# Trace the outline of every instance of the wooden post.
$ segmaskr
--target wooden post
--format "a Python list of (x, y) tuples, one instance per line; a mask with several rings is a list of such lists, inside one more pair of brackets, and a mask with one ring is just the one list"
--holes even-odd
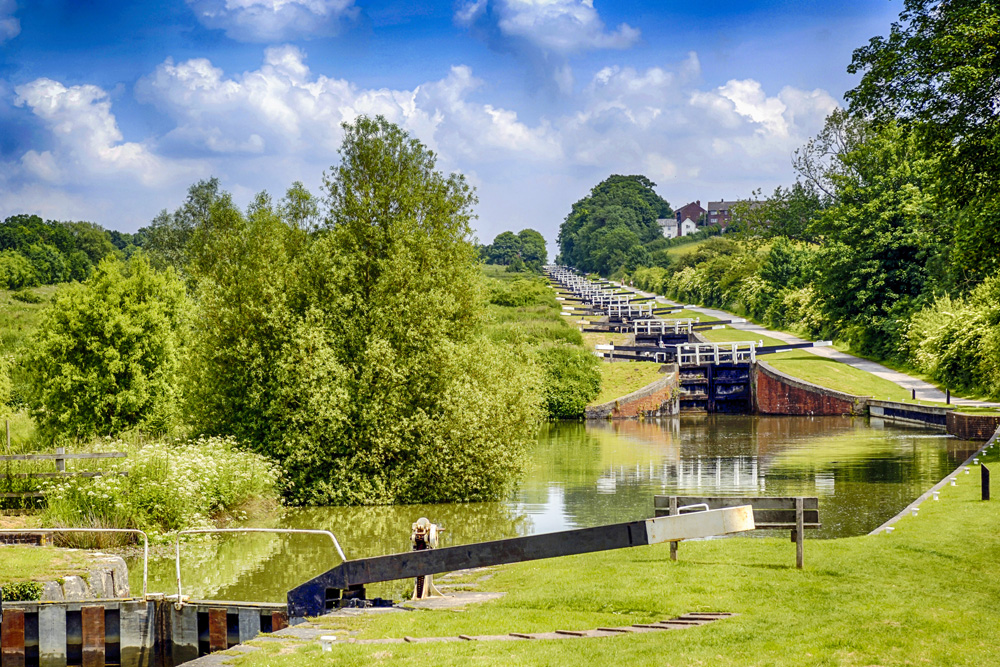
[(985, 465), (981, 465), (981, 496), (982, 500), (986, 501), (990, 500), (990, 470)]
[(796, 530), (795, 528), (796, 548), (796, 567), (801, 570), (804, 565), (804, 507), (803, 509), (804, 502), (802, 497), (796, 497), (795, 502)]
[(25, 649), (24, 612), (20, 609), (7, 608), (2, 611), (2, 625), (0, 625), (0, 659), (4, 667), (25, 667)]
[(227, 612), (226, 608), (209, 608), (209, 648), (210, 652), (222, 651), (228, 649), (228, 635)]
[(65, 447), (56, 447), (56, 454), (57, 458), (55, 459), (57, 471), (60, 472), (65, 472), (66, 468), (65, 459), (57, 457), (65, 454)]
[[(669, 515), (674, 517), (678, 512), (678, 505), (676, 496), (671, 496), (669, 500)], [(673, 540), (670, 544), (670, 555), (672, 561), (677, 561), (679, 542)]]
[(81, 608), (82, 644), (82, 667), (105, 667), (105, 608), (101, 606), (86, 606)]

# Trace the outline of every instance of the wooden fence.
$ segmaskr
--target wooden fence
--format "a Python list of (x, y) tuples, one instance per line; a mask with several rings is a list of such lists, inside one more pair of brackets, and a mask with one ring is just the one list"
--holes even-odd
[[(66, 453), (64, 447), (57, 447), (54, 454), (35, 453), (29, 454), (16, 454), (0, 455), (0, 462), (21, 461), (55, 461), (56, 472), (13, 473), (4, 476), (18, 478), (53, 478), (76, 477), (98, 477), (107, 473), (99, 471), (66, 471), (66, 460), (126, 458), (128, 454), (121, 452), (82, 453)], [(19, 492), (17, 493), (0, 493), (0, 498), (14, 498), (41, 497), (45, 494), (38, 492)], [(128, 473), (120, 472), (114, 474), (124, 475)]]

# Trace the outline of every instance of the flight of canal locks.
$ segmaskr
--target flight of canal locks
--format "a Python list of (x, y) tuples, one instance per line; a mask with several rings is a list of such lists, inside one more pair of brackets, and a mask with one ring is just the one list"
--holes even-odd
[[(983, 442), (954, 437), (939, 414), (880, 401), (867, 404), (761, 367), (768, 354), (787, 349), (750, 343), (712, 344), (698, 335), (728, 322), (675, 316), (681, 309), (604, 281), (589, 279), (561, 266), (547, 269), (565, 312), (584, 330), (614, 333), (622, 343), (597, 347), (607, 363), (657, 362), (663, 371), (653, 390), (620, 398), (597, 418), (576, 422), (552, 422), (543, 428), (526, 474), (512, 498), (499, 503), (289, 509), (265, 525), (177, 534), (170, 549), (127, 558), (91, 575), (107, 582), (63, 599), (3, 603), (2, 645), (4, 665), (174, 665), (209, 659), (214, 653), (242, 645), (260, 635), (333, 642), (310, 620), (327, 614), (441, 605), (489, 594), (449, 587), (453, 573), (485, 571), (504, 564), (671, 543), (670, 558), (685, 560), (681, 541), (734, 536), (791, 535), (787, 565), (801, 567), (808, 554), (803, 538), (845, 537), (892, 529), (891, 520), (912, 510), (910, 505), (976, 455)], [(691, 628), (728, 618), (724, 609), (712, 614), (692, 613), (653, 624), (534, 635), (511, 630), (514, 639), (603, 637)], [(3, 538), (43, 542), (59, 531), (8, 531)], [(484, 635), (462, 641), (483, 641), (498, 638)]]

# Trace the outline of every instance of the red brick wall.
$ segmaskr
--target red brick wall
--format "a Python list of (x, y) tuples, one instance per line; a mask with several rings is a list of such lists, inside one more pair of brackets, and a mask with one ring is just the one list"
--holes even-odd
[(760, 414), (787, 415), (830, 415), (863, 414), (867, 405), (866, 397), (857, 397), (816, 386), (780, 373), (765, 363), (757, 362), (753, 374), (755, 410)]
[(585, 415), (587, 419), (625, 419), (641, 417), (657, 417), (676, 413), (677, 409), (676, 393), (677, 379), (676, 370), (665, 377), (657, 380), (643, 388), (620, 398), (614, 401), (597, 406), (588, 407)]
[(989, 440), (1000, 426), (1000, 416), (986, 415), (970, 415), (951, 412), (947, 416), (947, 432), (960, 439), (985, 442)]

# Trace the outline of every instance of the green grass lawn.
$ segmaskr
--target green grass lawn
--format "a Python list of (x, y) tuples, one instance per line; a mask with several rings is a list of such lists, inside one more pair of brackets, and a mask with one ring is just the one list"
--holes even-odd
[(659, 371), (661, 364), (650, 362), (606, 362), (601, 364), (602, 383), (600, 393), (589, 405), (599, 405), (612, 401), (644, 387), (663, 376)]
[(700, 240), (673, 246), (667, 249), (666, 252), (670, 258), (675, 260), (684, 255), (692, 252), (712, 239), (702, 239)]
[(69, 550), (50, 547), (0, 546), (0, 587), (7, 583), (30, 581), (49, 581), (70, 575), (81, 575), (87, 570), (87, 552), (76, 550)]
[(756, 342), (763, 341), (764, 346), (774, 346), (783, 345), (782, 341), (770, 337), (757, 334), (753, 332), (734, 329), (727, 326), (725, 329), (711, 329), (698, 332), (711, 342), (719, 343), (738, 342)]
[[(957, 487), (944, 486), (940, 501), (925, 501), (918, 516), (903, 518), (892, 534), (832, 540), (806, 540), (804, 571), (794, 569), (794, 545), (786, 538), (736, 538), (684, 543), (680, 549), (680, 560), (672, 564), (666, 544), (498, 567), (476, 590), (506, 591), (500, 600), (467, 607), (464, 611), (425, 611), (321, 620), (322, 624), (343, 638), (425, 637), (589, 629), (662, 620), (693, 611), (734, 611), (738, 616), (698, 628), (598, 639), (539, 640), (515, 642), (468, 642), (361, 646), (338, 641), (332, 653), (322, 654), (316, 641), (293, 647), (260, 643), (263, 650), (237, 659), (238, 665), (354, 664), (433, 665), (627, 665), (742, 667), (749, 665), (781, 667), (816, 666), (1000, 665), (1000, 647), (993, 630), (1000, 621), (1000, 579), (995, 574), (1000, 551), (1000, 501), (980, 502), (977, 470), (961, 476)], [(988, 457), (990, 463), (1000, 463), (995, 452)]]

